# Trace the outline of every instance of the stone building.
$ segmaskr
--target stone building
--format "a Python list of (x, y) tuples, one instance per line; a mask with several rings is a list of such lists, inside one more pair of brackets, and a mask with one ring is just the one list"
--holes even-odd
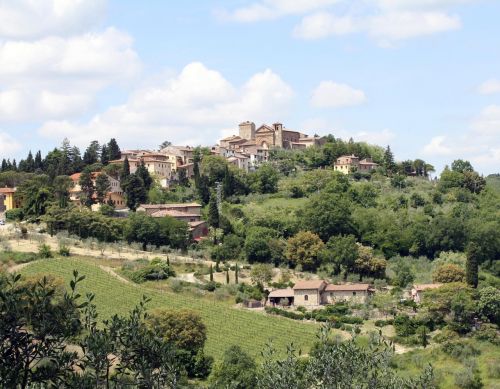
[(362, 160), (358, 157), (354, 155), (343, 155), (337, 159), (334, 165), (334, 170), (340, 172), (344, 174), (348, 174), (352, 173), (356, 171), (366, 173), (370, 172), (372, 170), (376, 169), (379, 165), (370, 158), (366, 158)]
[(323, 280), (310, 280), (306, 281), (298, 281), (293, 288), (281, 289), (277, 289), (270, 292), (268, 300), (271, 305), (282, 305), (285, 301), (287, 305), (312, 307), (344, 301), (348, 301), (358, 303), (364, 303), (373, 292), (369, 284), (344, 284), (340, 285), (330, 284)]

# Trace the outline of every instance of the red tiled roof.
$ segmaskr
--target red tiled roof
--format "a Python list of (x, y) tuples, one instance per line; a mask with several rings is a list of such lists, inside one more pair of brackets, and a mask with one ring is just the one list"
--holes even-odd
[(7, 187), (3, 188), (0, 188), (0, 193), (4, 193), (8, 194), (11, 193), (15, 193), (17, 190), (17, 188), (12, 188)]
[(321, 280), (307, 280), (305, 281), (298, 281), (295, 285), (293, 289), (296, 290), (301, 290), (318, 289), (322, 289), (326, 283), (325, 281)]
[(436, 289), (442, 286), (444, 284), (438, 283), (434, 284), (416, 284), (414, 285), (414, 289), (417, 291), (422, 291), (430, 289)]
[(347, 284), (339, 285), (329, 284), (325, 289), (325, 291), (366, 291), (370, 288), (370, 284)]
[(270, 292), (268, 297), (271, 298), (283, 298), (294, 297), (294, 293), (293, 289), (289, 288), (285, 289), (277, 289)]

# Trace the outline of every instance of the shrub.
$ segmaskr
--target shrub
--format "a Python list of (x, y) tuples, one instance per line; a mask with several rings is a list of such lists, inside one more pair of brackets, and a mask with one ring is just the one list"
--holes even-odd
[(472, 358), (481, 354), (480, 350), (475, 347), (475, 346), (468, 342), (462, 341), (450, 341), (443, 344), (442, 348), (443, 352), (452, 357), (463, 362)]
[(130, 274), (130, 278), (133, 282), (137, 283), (141, 283), (147, 281), (154, 281), (167, 279), (175, 276), (175, 271), (171, 270), (168, 264), (164, 261), (160, 259), (153, 259), (149, 264), (134, 271)]
[(406, 337), (415, 334), (415, 333), (417, 326), (415, 322), (407, 315), (398, 315), (394, 320), (394, 324), (397, 336)]
[(459, 266), (452, 263), (448, 263), (440, 266), (434, 271), (433, 276), (433, 281), (437, 283), (463, 282), (465, 278), (465, 272), (462, 267)]
[(53, 257), (53, 254), (49, 245), (45, 244), (40, 244), (38, 248), (38, 254), (40, 258), (44, 258), (44, 259)]
[(391, 319), (387, 319), (389, 320), (376, 320), (374, 324), (378, 327), (383, 327), (389, 325), (391, 325), (395, 322)]
[(201, 285), (200, 288), (207, 291), (211, 292), (215, 291), (217, 287), (217, 283), (214, 281), (210, 281), (206, 283)]
[(455, 383), (458, 388), (465, 389), (479, 389), (483, 388), (483, 384), (478, 370), (473, 368), (469, 368), (463, 369), (455, 373)]
[(70, 249), (69, 247), (65, 245), (61, 245), (59, 248), (58, 252), (59, 254), (60, 255), (64, 257), (69, 257), (70, 255)]
[(266, 313), (271, 314), (273, 314), (283, 316), (291, 319), (298, 320), (303, 320), (305, 315), (299, 312), (290, 311), (282, 309), (275, 307), (270, 307), (266, 306), (265, 309)]
[(492, 343), (496, 345), (500, 345), (500, 338), (498, 335), (498, 329), (496, 325), (487, 323), (485, 323), (481, 325), (480, 329), (475, 332), (474, 335), (478, 340), (487, 341)]
[(14, 208), (16, 209), (12, 209), (5, 212), (5, 216), (7, 220), (16, 221), (21, 221), (24, 217), (24, 213), (22, 209), (20, 208)]
[(433, 338), (435, 342), (440, 343), (444, 343), (450, 341), (457, 340), (459, 337), (458, 333), (448, 328), (444, 328), (442, 331)]

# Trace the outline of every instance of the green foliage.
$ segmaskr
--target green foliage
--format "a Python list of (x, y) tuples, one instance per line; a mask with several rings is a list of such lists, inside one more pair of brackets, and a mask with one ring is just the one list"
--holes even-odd
[(97, 175), (95, 182), (95, 192), (97, 200), (99, 204), (103, 204), (107, 195), (111, 188), (110, 181), (107, 175), (103, 173), (101, 173)]
[(294, 236), (288, 239), (286, 251), (285, 255), (291, 266), (295, 267), (295, 266), (300, 265), (303, 270), (314, 270), (318, 267), (320, 260), (320, 252), (324, 249), (324, 244), (316, 234), (308, 231), (301, 231)]
[(332, 264), (334, 269), (334, 274), (339, 274), (343, 270), (345, 275), (354, 271), (355, 261), (358, 257), (359, 251), (359, 247), (356, 242), (356, 238), (352, 235), (342, 236), (341, 234), (336, 236), (332, 236), (328, 241), (324, 250), (320, 254), (320, 258), (323, 263)]
[(39, 257), (45, 259), (54, 257), (50, 246), (46, 244), (40, 244), (38, 248), (38, 253)]
[(246, 353), (241, 347), (234, 345), (226, 350), (223, 358), (214, 368), (209, 380), (210, 388), (219, 389), (224, 389), (228, 388), (237, 389), (250, 389), (256, 387), (257, 366), (253, 358)]
[(467, 284), (477, 289), (478, 283), (478, 277), (479, 255), (480, 257), (479, 249), (475, 243), (471, 243), (467, 249), (467, 257), (465, 275), (466, 280)]
[(244, 246), (244, 250), (246, 257), (249, 262), (269, 262), (271, 255), (271, 250), (269, 246), (269, 239), (276, 236), (275, 231), (271, 229), (263, 227), (251, 227), (247, 232)]
[(250, 275), (253, 283), (257, 285), (263, 285), (270, 282), (272, 280), (273, 274), (273, 269), (272, 265), (266, 264), (257, 264), (252, 267), (251, 273)]
[(433, 281), (437, 283), (464, 282), (465, 278), (465, 272), (462, 267), (454, 264), (448, 263), (450, 264), (444, 264), (436, 268), (433, 274)]
[(494, 324), (500, 325), (500, 290), (491, 286), (487, 286), (479, 290), (479, 297), (478, 306), (480, 313)]
[(5, 212), (5, 216), (7, 220), (14, 221), (19, 221), (23, 219), (24, 217), (24, 212), (22, 208), (15, 208)]
[(175, 273), (166, 262), (160, 259), (155, 259), (151, 261), (151, 262), (144, 266), (138, 266), (132, 271), (128, 275), (133, 282), (137, 283), (141, 283), (147, 281), (155, 281), (167, 279), (170, 277), (175, 277)]

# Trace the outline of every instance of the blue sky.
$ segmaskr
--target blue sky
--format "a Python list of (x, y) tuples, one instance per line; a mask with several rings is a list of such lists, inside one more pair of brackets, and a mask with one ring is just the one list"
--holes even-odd
[(154, 148), (165, 139), (180, 144), (214, 144), (220, 137), (235, 132), (239, 121), (251, 120), (257, 123), (281, 121), (287, 127), (311, 133), (328, 134), (385, 145), (390, 144), (398, 159), (423, 158), (440, 169), (455, 158), (469, 159), (480, 172), (486, 174), (500, 172), (500, 0), (325, 0), (187, 1), (63, 0), (8, 0), (0, 3), (0, 158), (23, 158), (29, 149), (46, 151), (61, 143), (64, 137), (83, 148), (92, 140), (106, 141), (115, 136), (122, 148)]

